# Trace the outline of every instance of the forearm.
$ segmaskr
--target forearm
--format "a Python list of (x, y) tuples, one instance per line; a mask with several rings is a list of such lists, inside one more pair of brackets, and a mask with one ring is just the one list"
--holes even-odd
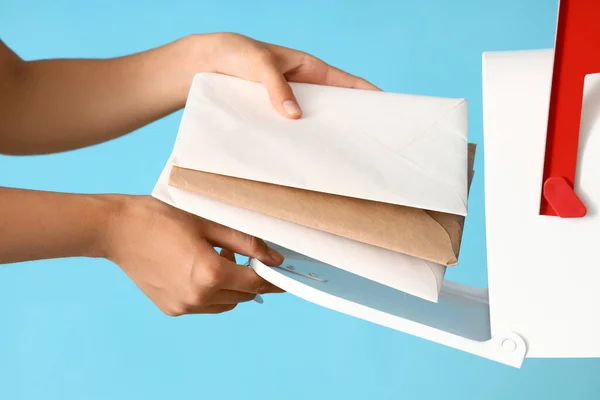
[(45, 60), (26, 62), (14, 59), (9, 74), (5, 73), (0, 92), (0, 153), (11, 154), (39, 154), (63, 151), (88, 146), (115, 138), (132, 131), (183, 107), (194, 74), (202, 69), (199, 36), (182, 39), (158, 48), (127, 56), (110, 59), (67, 59)]
[(0, 264), (32, 260), (80, 256), (98, 257), (103, 255), (103, 247), (114, 213), (113, 200), (117, 196), (105, 195), (83, 195), (0, 188)]

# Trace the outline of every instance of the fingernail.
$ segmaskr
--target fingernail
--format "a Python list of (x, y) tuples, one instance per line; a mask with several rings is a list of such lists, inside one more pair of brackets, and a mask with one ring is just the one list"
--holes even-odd
[(295, 101), (291, 100), (287, 100), (283, 102), (283, 106), (285, 110), (289, 115), (296, 116), (301, 115), (302, 112), (299, 106)]
[(273, 261), (279, 264), (283, 263), (285, 257), (275, 250), (271, 248), (268, 248), (268, 254), (272, 261)]
[(257, 294), (253, 300), (257, 303), (259, 304), (263, 304), (264, 302), (263, 298), (261, 298), (263, 297)]

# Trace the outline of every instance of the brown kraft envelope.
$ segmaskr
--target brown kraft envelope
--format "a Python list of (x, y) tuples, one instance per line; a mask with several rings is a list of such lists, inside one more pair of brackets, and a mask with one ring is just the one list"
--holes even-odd
[[(448, 266), (457, 265), (465, 217), (457, 215), (312, 191), (226, 176), (173, 166), (170, 175), (169, 185), (236, 206), (265, 214), (308, 227)], [(476, 144), (469, 144), (468, 171), (469, 189), (472, 179)]]

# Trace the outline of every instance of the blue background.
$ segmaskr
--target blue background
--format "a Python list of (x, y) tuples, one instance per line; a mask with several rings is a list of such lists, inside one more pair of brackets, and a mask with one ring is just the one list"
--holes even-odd
[[(0, 266), (0, 399), (173, 399), (177, 398), (270, 399), (439, 399), (600, 399), (600, 360), (527, 360), (520, 371), (318, 307), (288, 295), (266, 298), (265, 305), (248, 304), (227, 315), (171, 318), (162, 315), (113, 264), (100, 260), (68, 259)], [(468, 98), (470, 105), (470, 139), (482, 144), (481, 53), (486, 50), (549, 48), (553, 45), (557, 0), (535, 0), (271, 1), (46, 1), (0, 0), (0, 37), (25, 59), (52, 57), (110, 57), (147, 49), (195, 32), (230, 31), (308, 51), (337, 66), (366, 78), (388, 91)], [(181, 114), (177, 113), (121, 139), (91, 148), (57, 155), (28, 158), (0, 157), (0, 185), (75, 192), (149, 193), (171, 149)], [(479, 151), (460, 266), (450, 271), (449, 278), (477, 286), (486, 286), (486, 266), (482, 155)]]

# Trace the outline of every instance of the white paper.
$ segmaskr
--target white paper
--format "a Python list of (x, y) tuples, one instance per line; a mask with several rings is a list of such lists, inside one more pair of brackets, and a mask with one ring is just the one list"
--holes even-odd
[(450, 99), (292, 83), (293, 90), (303, 109), (303, 118), (293, 121), (277, 114), (271, 107), (266, 90), (261, 84), (219, 74), (199, 74), (194, 79), (181, 124), (173, 163), (180, 167), (298, 188), (463, 215), (467, 215), (467, 105), (465, 99)]
[(467, 109), (465, 100), (396, 94), (293, 83), (292, 87), (304, 111), (301, 120), (289, 120), (279, 115), (272, 109), (265, 90), (260, 84), (218, 74), (200, 74), (195, 77), (184, 112), (174, 150), (153, 192), (155, 197), (176, 207), (257, 237), (320, 262), (424, 299), (437, 302), (446, 267), (413, 257), (313, 229), (168, 186), (169, 173), (173, 164), (185, 168), (306, 189), (463, 215), (467, 212)]

